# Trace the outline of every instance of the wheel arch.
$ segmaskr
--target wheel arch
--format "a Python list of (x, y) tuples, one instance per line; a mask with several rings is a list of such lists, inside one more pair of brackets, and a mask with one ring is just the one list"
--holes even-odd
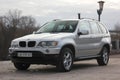
[(65, 48), (66, 47), (71, 49), (73, 53), (74, 58), (75, 56), (75, 48), (73, 44), (66, 44), (64, 45), (63, 45), (60, 51), (61, 52), (63, 48)]
[(108, 44), (104, 44), (103, 47), (106, 47), (108, 50), (110, 54), (110, 45)]

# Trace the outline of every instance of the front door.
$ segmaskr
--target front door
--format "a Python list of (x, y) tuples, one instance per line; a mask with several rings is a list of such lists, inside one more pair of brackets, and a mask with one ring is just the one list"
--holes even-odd
[(81, 21), (79, 25), (78, 26), (78, 32), (80, 32), (81, 31), (82, 33), (82, 29), (84, 31), (88, 31), (88, 34), (84, 35), (77, 35), (76, 38), (77, 52), (77, 57), (85, 57), (91, 55), (92, 55), (92, 50), (93, 50), (91, 42), (92, 42), (91, 34), (91, 30), (90, 25), (88, 21)]

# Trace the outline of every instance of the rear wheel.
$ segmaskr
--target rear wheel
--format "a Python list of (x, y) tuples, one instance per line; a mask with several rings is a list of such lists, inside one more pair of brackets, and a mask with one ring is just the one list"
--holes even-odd
[(100, 54), (102, 55), (98, 58), (97, 59), (98, 64), (101, 66), (107, 65), (109, 60), (109, 51), (107, 47), (103, 47), (103, 48)]
[(30, 64), (20, 63), (14, 63), (15, 68), (19, 70), (27, 70), (30, 66)]
[(66, 72), (71, 70), (73, 63), (73, 51), (72, 53), (71, 49), (67, 48), (63, 48), (61, 51), (59, 58), (59, 60), (57, 66), (58, 70), (61, 71)]

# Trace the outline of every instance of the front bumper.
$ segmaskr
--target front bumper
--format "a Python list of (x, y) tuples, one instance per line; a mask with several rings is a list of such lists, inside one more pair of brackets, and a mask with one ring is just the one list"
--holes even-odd
[(19, 48), (9, 48), (9, 53), (11, 54), (18, 51), (36, 51), (37, 53), (37, 51), (42, 53), (43, 54), (59, 54), (60, 52), (60, 48), (44, 48), (40, 47), (40, 48), (35, 47), (33, 48), (27, 48), (29, 47), (25, 48), (21, 48), (17, 47)]
[[(43, 54), (42, 52), (34, 51), (29, 51), (31, 53), (33, 54), (32, 57), (19, 57), (18, 58), (17, 53), (22, 51), (16, 51), (17, 52), (15, 52), (11, 54), (10, 53), (10, 57), (12, 61), (12, 62), (17, 63), (15, 62), (19, 63), (23, 63), (36, 64), (53, 64), (53, 65), (57, 63), (59, 55), (57, 54)], [(25, 52), (24, 53), (28, 52), (28, 51), (23, 51), (22, 52), (22, 53)]]
[[(56, 64), (60, 51), (60, 49), (58, 48), (9, 48), (10, 57), (13, 63), (14, 62), (24, 63), (35, 64)], [(32, 53), (32, 57), (18, 57), (18, 55), (16, 55), (20, 52), (23, 53)]]

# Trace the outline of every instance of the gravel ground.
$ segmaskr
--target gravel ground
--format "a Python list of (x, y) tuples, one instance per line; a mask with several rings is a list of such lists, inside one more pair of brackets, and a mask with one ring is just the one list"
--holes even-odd
[(109, 62), (108, 66), (98, 66), (96, 60), (83, 61), (75, 62), (73, 67), (72, 71), (68, 72), (57, 72), (56, 68), (54, 66), (48, 65), (33, 65), (26, 71), (19, 71), (14, 68), (13, 64), (9, 61), (1, 61), (0, 64), (0, 80), (120, 80), (120, 55), (112, 55)]

